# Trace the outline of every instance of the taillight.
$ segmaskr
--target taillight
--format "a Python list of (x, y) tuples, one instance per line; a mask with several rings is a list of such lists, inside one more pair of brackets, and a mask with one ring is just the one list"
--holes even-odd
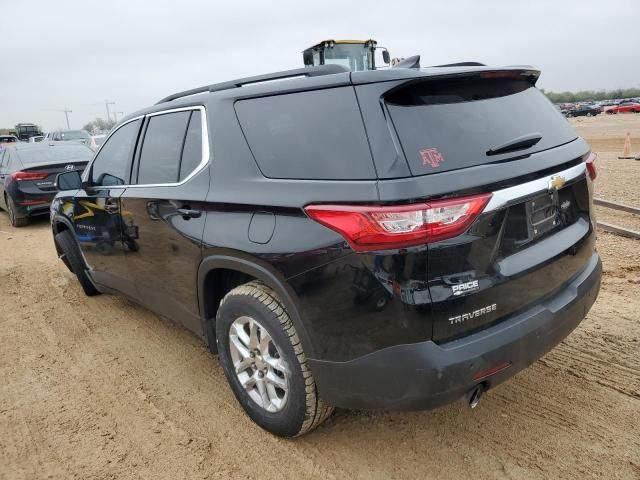
[(454, 237), (464, 232), (482, 211), (491, 197), (491, 193), (474, 196), (460, 197), (423, 203), (395, 206), (310, 205), (304, 208), (309, 217), (341, 234), (356, 252), (402, 248), (424, 244)]
[(597, 176), (597, 172), (596, 163), (597, 155), (594, 153), (592, 151), (586, 161), (586, 165), (589, 176), (591, 180), (595, 180)]
[(13, 179), (18, 181), (23, 180), (42, 180), (47, 178), (49, 174), (45, 173), (25, 172), (20, 171), (10, 174)]

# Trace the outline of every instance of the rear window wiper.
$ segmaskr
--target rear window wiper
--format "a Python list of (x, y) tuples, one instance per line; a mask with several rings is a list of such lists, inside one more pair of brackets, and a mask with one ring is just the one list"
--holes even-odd
[(536, 132), (521, 136), (500, 145), (493, 147), (486, 152), (486, 156), (490, 156), (523, 149), (529, 148), (537, 144), (542, 138), (542, 134)]

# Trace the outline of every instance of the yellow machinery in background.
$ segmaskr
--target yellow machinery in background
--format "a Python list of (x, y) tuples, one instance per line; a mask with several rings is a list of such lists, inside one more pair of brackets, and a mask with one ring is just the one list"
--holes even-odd
[(382, 59), (387, 67), (390, 63), (390, 56), (388, 50), (384, 47), (377, 46), (377, 42), (371, 38), (367, 40), (325, 40), (315, 45), (308, 48), (303, 51), (303, 59), (305, 67), (317, 66), (328, 64), (336, 64), (344, 66), (348, 68), (352, 71), (364, 71), (376, 69), (375, 58), (375, 50), (380, 49), (382, 53)]

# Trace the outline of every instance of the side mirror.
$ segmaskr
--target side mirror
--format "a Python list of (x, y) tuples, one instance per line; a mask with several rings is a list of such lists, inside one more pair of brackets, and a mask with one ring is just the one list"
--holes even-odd
[(78, 189), (82, 188), (82, 182), (80, 174), (78, 171), (71, 171), (58, 174), (56, 178), (56, 185), (59, 190), (71, 190)]
[(105, 173), (101, 174), (97, 181), (97, 185), (104, 186), (119, 186), (125, 184), (124, 180), (118, 177), (105, 172)]
[(382, 57), (385, 64), (390, 64), (390, 56), (389, 51), (385, 49), (385, 50), (382, 51)]

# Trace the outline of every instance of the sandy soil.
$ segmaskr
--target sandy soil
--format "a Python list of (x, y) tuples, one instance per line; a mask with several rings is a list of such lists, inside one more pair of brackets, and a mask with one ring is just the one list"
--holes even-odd
[[(236, 404), (217, 361), (190, 333), (116, 296), (84, 297), (75, 279), (56, 258), (47, 221), (40, 221), (24, 229), (12, 230), (4, 213), (0, 213), (0, 479), (206, 478), (318, 479), (351, 478), (373, 479), (404, 478), (640, 478), (640, 242), (600, 232), (598, 243), (606, 267), (601, 295), (585, 321), (564, 342), (530, 368), (488, 393), (479, 407), (471, 412), (462, 402), (430, 412), (386, 413), (339, 411), (311, 435), (292, 441), (275, 438), (255, 427)], [(627, 129), (636, 137), (636, 148), (640, 150), (640, 116), (619, 116), (573, 121), (601, 155), (598, 195), (639, 206), (640, 162), (615, 160)], [(629, 226), (639, 221), (628, 215)]]
[[(630, 133), (631, 137), (632, 152), (635, 156), (640, 155), (640, 115), (629, 114), (616, 116), (602, 115), (595, 117), (578, 117), (570, 120), (580, 135), (588, 140), (592, 148), (598, 155), (597, 161), (599, 176), (596, 186), (595, 197), (626, 204), (640, 208), (640, 161), (616, 158), (622, 154), (626, 132)], [(596, 211), (599, 219), (613, 224), (640, 231), (640, 216), (598, 207)]]

